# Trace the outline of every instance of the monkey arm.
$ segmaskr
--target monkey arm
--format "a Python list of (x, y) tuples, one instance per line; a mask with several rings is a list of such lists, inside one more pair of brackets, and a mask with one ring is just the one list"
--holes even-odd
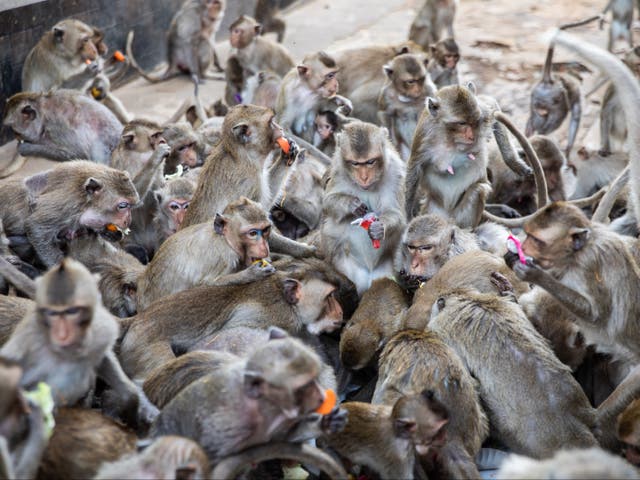
[(605, 448), (616, 448), (618, 444), (615, 431), (616, 419), (632, 401), (640, 396), (640, 366), (636, 366), (630, 372), (609, 396), (606, 400), (599, 405), (597, 409), (597, 419), (601, 432), (599, 439)]
[(109, 92), (102, 102), (106, 107), (114, 113), (120, 122), (124, 124), (128, 123), (131, 119), (129, 114), (126, 110), (124, 106), (121, 101), (110, 92)]
[(27, 142), (22, 142), (18, 144), (18, 152), (24, 156), (38, 156), (58, 161), (65, 161), (82, 157), (61, 148), (57, 148), (52, 145), (45, 146)]
[(15, 478), (12, 461), (9, 451), (7, 441), (4, 436), (0, 436), (0, 478), (5, 479), (10, 479)]
[(491, 187), (487, 182), (479, 181), (469, 187), (465, 192), (457, 204), (452, 214), (456, 224), (462, 228), (474, 228), (479, 224), (483, 213), (486, 200), (491, 191)]
[(109, 350), (104, 357), (97, 369), (97, 373), (117, 395), (114, 403), (117, 405), (118, 415), (129, 425), (135, 428), (139, 428), (142, 424), (146, 423), (150, 424), (159, 412), (157, 408), (151, 404), (147, 398), (125, 374), (120, 364), (113, 351)]
[(408, 161), (407, 168), (407, 172), (405, 184), (405, 210), (407, 221), (411, 220), (413, 218), (414, 206), (416, 199), (416, 195), (419, 183), (424, 174), (423, 170), (419, 165), (420, 162), (416, 159), (414, 159), (414, 153), (413, 151)]
[(83, 87), (87, 82), (96, 77), (100, 70), (99, 66), (94, 62), (89, 65), (82, 71), (70, 77), (63, 82), (58, 88), (75, 89), (79, 89)]
[(269, 238), (269, 246), (271, 250), (278, 253), (282, 253), (290, 255), (296, 258), (301, 258), (313, 256), (316, 251), (316, 247), (314, 246), (292, 240), (274, 231), (273, 230)]
[(581, 103), (579, 98), (576, 98), (572, 104), (570, 112), (571, 112), (567, 146), (565, 152), (565, 157), (568, 159), (571, 150), (574, 144), (576, 136), (579, 126), (581, 118)]
[(214, 282), (207, 283), (207, 285), (223, 286), (238, 285), (244, 285), (269, 276), (275, 273), (276, 269), (271, 264), (267, 263), (263, 265), (261, 262), (257, 262), (246, 268), (241, 271), (217, 277)]
[(22, 272), (5, 258), (0, 255), (0, 278), (1, 276), (19, 290), (26, 294), (29, 298), (33, 299), (35, 296), (35, 290), (36, 290), (34, 281)]
[(171, 151), (171, 147), (165, 143), (159, 143), (151, 155), (146, 165), (138, 173), (133, 180), (134, 185), (139, 195), (140, 199), (143, 199), (147, 194), (154, 180), (156, 173), (160, 166), (164, 164), (164, 160), (168, 157)]
[(43, 414), (40, 408), (30, 403), (30, 412), (28, 416), (28, 435), (20, 449), (15, 467), (15, 478), (28, 479), (35, 478), (40, 462), (43, 453), (48, 443), (48, 438), (45, 431)]
[(579, 293), (557, 280), (538, 266), (529, 262), (525, 265), (517, 261), (512, 268), (516, 274), (521, 280), (536, 284), (545, 290), (574, 314), (583, 319), (593, 322), (597, 321), (597, 310), (592, 304), (590, 299)]
[(327, 217), (331, 217), (336, 223), (340, 223), (353, 220), (363, 215), (368, 212), (363, 211), (362, 215), (355, 215), (354, 210), (358, 203), (363, 204), (359, 197), (353, 195), (340, 192), (336, 192), (334, 193), (330, 193), (323, 198), (323, 215)]
[(49, 269), (63, 258), (62, 252), (55, 243), (55, 233), (64, 227), (60, 226), (51, 225), (52, 221), (42, 210), (37, 209), (25, 220), (25, 228), (27, 236), (36, 253), (44, 265)]

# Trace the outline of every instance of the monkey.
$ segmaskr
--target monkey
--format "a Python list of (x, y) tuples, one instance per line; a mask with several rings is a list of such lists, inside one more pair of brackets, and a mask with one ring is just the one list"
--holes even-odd
[(85, 93), (89, 95), (94, 99), (106, 106), (116, 117), (121, 124), (125, 124), (132, 120), (132, 115), (128, 112), (122, 102), (116, 96), (111, 93), (111, 82), (107, 76), (101, 74), (96, 76), (86, 88)]
[(59, 239), (72, 238), (86, 229), (102, 230), (108, 225), (113, 225), (119, 229), (126, 230), (131, 222), (131, 208), (140, 200), (128, 173), (92, 162), (82, 161), (73, 161), (59, 164), (48, 170), (23, 179), (12, 180), (5, 183), (0, 191), (1, 208), (0, 213), (6, 234), (24, 238), (35, 251), (38, 260), (46, 267), (50, 267), (62, 259), (62, 252), (57, 244)]
[(245, 73), (243, 67), (238, 58), (235, 54), (231, 53), (227, 59), (225, 67), (225, 80), (224, 101), (220, 100), (213, 106), (215, 115), (225, 116), (229, 107), (237, 104), (250, 102), (243, 101), (242, 93), (245, 86)]
[(496, 478), (503, 480), (521, 480), (533, 478), (561, 478), (574, 480), (587, 478), (610, 479), (633, 479), (638, 478), (638, 472), (633, 466), (617, 456), (605, 451), (600, 448), (595, 447), (586, 449), (565, 448), (555, 453), (551, 459), (537, 460), (514, 454), (510, 454), (501, 465)]
[(483, 251), (471, 250), (452, 257), (438, 271), (427, 283), (425, 287), (416, 290), (411, 305), (406, 314), (404, 320), (405, 328), (420, 330), (425, 329), (433, 305), (439, 296), (453, 289), (463, 286), (485, 294), (499, 295), (517, 299), (529, 290), (528, 284), (522, 282), (506, 264), (504, 259)]
[(352, 370), (361, 370), (373, 362), (376, 355), (396, 333), (404, 328), (402, 314), (409, 307), (410, 301), (408, 293), (391, 278), (380, 278), (373, 281), (371, 286), (363, 295), (358, 307), (341, 332), (339, 348), (341, 361), (344, 366)]
[[(280, 77), (284, 77), (295, 66), (295, 62), (287, 50), (281, 45), (260, 36), (262, 25), (253, 18), (243, 14), (229, 26), (230, 36), (229, 40), (232, 47), (235, 58), (242, 70), (242, 79), (234, 79), (234, 84), (242, 85), (241, 91), (246, 87), (248, 78), (263, 70), (271, 71)], [(249, 103), (243, 98), (238, 102), (231, 103)]]
[(261, 70), (247, 79), (245, 86), (241, 93), (241, 97), (244, 103), (254, 104), (275, 110), (277, 96), (281, 85), (282, 77), (272, 71), (266, 70)]
[(137, 295), (138, 281), (145, 268), (136, 257), (114, 245), (97, 232), (87, 232), (86, 235), (81, 235), (67, 242), (64, 247), (66, 255), (82, 263), (93, 273), (99, 275), (98, 286), (104, 306), (115, 316), (123, 318), (135, 315), (137, 311)]
[(273, 120), (274, 114), (268, 109), (251, 105), (238, 105), (230, 109), (224, 119), (220, 142), (214, 146), (199, 176), (198, 183), (183, 223), (183, 228), (210, 220), (217, 212), (221, 212), (229, 201), (243, 195), (268, 207), (270, 193), (263, 188), (262, 169), (267, 157), (272, 153), (276, 140), (282, 136), (281, 129)]
[(492, 114), (484, 103), (477, 100), (473, 83), (468, 86), (451, 86), (440, 89), (435, 98), (429, 97), (426, 106), (418, 122), (407, 166), (406, 185), (405, 189), (407, 219), (413, 218), (419, 211), (417, 192), (419, 186), (425, 189), (427, 193), (423, 213), (436, 213), (451, 219), (461, 228), (474, 227), (479, 223), (486, 198), (492, 189), (486, 177), (487, 149), (486, 145), (492, 121)]
[(157, 411), (124, 373), (112, 349), (118, 334), (118, 324), (101, 303), (96, 282), (88, 270), (77, 261), (67, 258), (36, 280), (36, 293), (35, 304), (16, 327), (8, 341), (0, 349), (0, 355), (19, 362), (24, 371), (20, 384), (23, 388), (30, 388), (42, 381), (50, 385), (55, 406), (73, 406), (80, 402), (94, 385), (97, 375), (119, 396), (116, 404), (105, 407), (134, 428), (142, 427), (144, 422), (149, 422)]
[(569, 158), (576, 136), (581, 118), (581, 102), (579, 81), (572, 76), (565, 74), (552, 74), (553, 44), (548, 49), (541, 80), (535, 85), (531, 93), (530, 113), (524, 134), (528, 137), (535, 133), (547, 135), (559, 128), (570, 112), (570, 121), (567, 145), (564, 150), (565, 157)]
[[(392, 254), (406, 222), (402, 208), (404, 202), (402, 189), (404, 164), (390, 142), (386, 129), (355, 120), (346, 126), (337, 138), (337, 149), (323, 199), (322, 223), (320, 229), (320, 243), (324, 255), (333, 266), (356, 284), (359, 294), (368, 289), (374, 279), (392, 274)], [(372, 223), (365, 228), (353, 223), (365, 218), (367, 214), (372, 215)]]
[(427, 67), (427, 71), (438, 89), (446, 86), (459, 84), (457, 65), (460, 59), (460, 54), (458, 45), (453, 38), (445, 38), (430, 46), (430, 58)]
[(134, 432), (119, 423), (92, 409), (63, 407), (56, 409), (54, 416), (55, 425), (52, 435), (44, 452), (38, 471), (38, 478), (94, 478), (102, 462), (113, 462), (124, 456), (135, 455), (137, 439)]
[(335, 152), (336, 144), (335, 135), (339, 127), (339, 118), (334, 112), (330, 110), (319, 111), (314, 119), (315, 129), (313, 140), (313, 145), (317, 147), (328, 156), (332, 157)]
[(254, 18), (262, 25), (261, 34), (273, 32), (277, 34), (277, 42), (282, 43), (286, 29), (286, 23), (282, 17), (277, 15), (279, 13), (281, 4), (280, 0), (257, 0), (254, 14)]
[(65, 19), (54, 25), (50, 30), (46, 31), (39, 41), (30, 51), (24, 61), (22, 72), (22, 92), (46, 92), (54, 88), (69, 88), (80, 89), (93, 79), (98, 73), (98, 66), (96, 62), (101, 54), (106, 52), (99, 52), (96, 44), (92, 41), (96, 32), (94, 28), (78, 20), (72, 19)]
[(148, 81), (154, 83), (168, 79), (180, 73), (189, 74), (196, 85), (204, 78), (209, 78), (207, 72), (212, 62), (219, 72), (223, 71), (219, 64), (212, 40), (222, 20), (224, 13), (225, 4), (224, 0), (186, 0), (172, 18), (167, 35), (168, 66), (164, 72), (157, 76), (153, 76), (145, 72), (138, 64), (133, 55), (132, 48), (134, 33), (130, 31), (127, 38), (126, 52), (131, 64), (138, 73)]
[(39, 156), (58, 161), (85, 159), (108, 165), (112, 151), (117, 147), (123, 127), (113, 113), (103, 105), (90, 99), (81, 92), (70, 90), (57, 90), (45, 93), (25, 92), (15, 94), (7, 101), (4, 113), (3, 124), (12, 129), (18, 141), (18, 152), (24, 156)]
[[(242, 196), (240, 199), (229, 204), (221, 213), (217, 213), (214, 221), (194, 225), (180, 230), (165, 241), (160, 247), (157, 253), (139, 278), (137, 294), (137, 306), (140, 311), (145, 310), (153, 302), (165, 296), (199, 285), (210, 285), (222, 276), (246, 269), (256, 262), (269, 258), (270, 252), (268, 240), (271, 233), (271, 223), (262, 206)], [(268, 267), (264, 268), (258, 264), (249, 272), (245, 272), (252, 279), (273, 273), (273, 269)], [(194, 251), (206, 252), (206, 256), (194, 257)]]
[(300, 64), (290, 70), (283, 78), (276, 102), (276, 120), (286, 130), (308, 141), (313, 141), (313, 129), (315, 116), (322, 99), (334, 98), (338, 92), (339, 84), (336, 76), (339, 69), (334, 59), (325, 52), (321, 51), (305, 56)]
[(598, 151), (582, 147), (577, 150), (572, 162), (576, 170), (575, 189), (569, 198), (574, 199), (585, 198), (611, 183), (614, 179), (625, 167), (628, 164), (629, 156), (627, 152), (615, 152), (608, 155), (604, 156)]
[(163, 130), (158, 124), (144, 120), (136, 120), (125, 125), (120, 142), (112, 154), (110, 166), (128, 172), (143, 203), (132, 210), (132, 222), (133, 228), (123, 241), (122, 246), (126, 251), (133, 254), (145, 265), (153, 256), (159, 245), (152, 222), (157, 210), (153, 190), (161, 187), (164, 183), (163, 172), (167, 161), (172, 155), (172, 150), (163, 137)]
[[(493, 190), (487, 201), (493, 204), (502, 204), (514, 208), (520, 215), (527, 215), (536, 211), (538, 203), (536, 192), (536, 184), (533, 176), (520, 177), (504, 163), (502, 159), (494, 155), (489, 159), (488, 172)], [(533, 135), (529, 140), (541, 163), (547, 185), (549, 197), (552, 201), (563, 201), (568, 199), (567, 189), (565, 185), (572, 175), (565, 156), (555, 142), (545, 135)]]
[(414, 479), (415, 455), (422, 455), (443, 443), (450, 418), (446, 407), (435, 398), (434, 392), (426, 390), (412, 395), (401, 396), (391, 405), (375, 405), (359, 402), (347, 402), (340, 405), (348, 414), (348, 422), (343, 431), (327, 435), (328, 446), (352, 464), (365, 466), (373, 470), (382, 478), (395, 478)]
[(477, 251), (479, 247), (477, 240), (472, 233), (462, 229), (435, 214), (428, 214), (416, 217), (408, 224), (396, 249), (394, 261), (394, 269), (402, 286), (410, 291), (414, 291), (423, 283), (429, 281), (448, 260), (454, 256), (470, 251)]
[(381, 124), (389, 129), (391, 139), (402, 158), (406, 160), (409, 155), (414, 134), (418, 119), (423, 110), (426, 98), (435, 96), (436, 87), (426, 69), (428, 58), (414, 54), (403, 54), (397, 56), (388, 64), (383, 67), (389, 82), (382, 88), (378, 101), (378, 116)]
[(636, 399), (631, 402), (619, 416), (616, 423), (617, 433), (617, 437), (624, 446), (623, 451), (625, 457), (628, 462), (637, 467), (640, 463), (640, 452), (639, 448), (640, 442), (639, 430), (640, 424), (639, 419), (640, 399)]
[(206, 455), (200, 446), (192, 440), (178, 436), (169, 435), (158, 437), (140, 453), (131, 455), (103, 463), (94, 478), (98, 480), (119, 479), (162, 478), (188, 478), (196, 480), (211, 478), (209, 462)]
[[(622, 38), (629, 44), (629, 48), (633, 48), (633, 41), (631, 27), (633, 20), (634, 4), (633, 0), (610, 0), (602, 13), (603, 17), (611, 9), (612, 17), (607, 46), (607, 50), (613, 51), (613, 47), (616, 41)], [(600, 22), (603, 23), (604, 19), (601, 18)]]
[[(272, 339), (258, 346), (246, 357), (237, 359), (190, 384), (166, 405), (152, 426), (152, 436), (175, 434), (193, 439), (203, 447), (211, 463), (215, 464), (221, 459), (251, 446), (276, 440), (292, 439), (304, 433), (295, 431), (298, 424), (307, 429), (313, 423), (318, 423), (319, 431), (315, 434), (342, 430), (346, 422), (345, 412), (335, 407), (328, 415), (314, 413), (324, 399), (324, 392), (318, 383), (321, 361), (315, 353), (296, 339), (272, 331)], [(194, 404), (201, 412), (187, 416), (182, 413), (188, 404), (192, 410)], [(246, 414), (247, 409), (252, 412), (249, 419)]]
[(169, 175), (175, 173), (179, 165), (191, 169), (201, 167), (204, 163), (210, 149), (205, 143), (203, 138), (197, 133), (189, 123), (182, 122), (166, 125), (162, 131), (161, 135), (171, 147), (171, 151), (165, 163), (164, 173)]
[(424, 4), (417, 14), (411, 25), (409, 35), (409, 39), (415, 42), (428, 52), (429, 47), (437, 42), (441, 39), (442, 31), (446, 29), (448, 37), (454, 38), (454, 33), (453, 24), (458, 2), (457, 0), (426, 0)]
[(46, 446), (48, 438), (45, 425), (44, 414), (40, 406), (27, 399), (24, 392), (20, 387), (21, 377), (24, 371), (18, 363), (6, 358), (0, 357), (0, 379), (2, 386), (0, 393), (0, 475), (4, 478), (20, 478), (31, 479), (35, 478), (39, 463)]
[(447, 441), (439, 450), (439, 458), (449, 478), (478, 478), (479, 473), (475, 465), (474, 460), (489, 432), (488, 419), (480, 404), (476, 383), (456, 353), (442, 341), (437, 334), (427, 329), (423, 332), (414, 330), (404, 330), (393, 336), (382, 350), (379, 361), (378, 379), (372, 400), (373, 404), (392, 405), (404, 395), (412, 395), (426, 388), (432, 391), (433, 399), (446, 405), (451, 414), (447, 428)]
[[(603, 156), (609, 156), (612, 152), (612, 139), (619, 148), (625, 142), (627, 135), (627, 127), (620, 99), (614, 87), (610, 84), (605, 91), (600, 112), (600, 149), (598, 153)], [(640, 47), (635, 47), (625, 53), (623, 61), (637, 78), (640, 78)]]
[(575, 322), (571, 313), (545, 291), (539, 288), (534, 288), (519, 297), (518, 301), (524, 312), (538, 332), (548, 339), (555, 354), (561, 362), (567, 365), (575, 372), (585, 359), (588, 347), (583, 334)]
[(164, 185), (153, 192), (158, 207), (153, 219), (153, 224), (157, 241), (160, 246), (167, 238), (175, 233), (180, 229), (195, 190), (195, 184), (188, 178), (181, 177), (169, 180)]
[(376, 45), (346, 49), (331, 53), (338, 67), (337, 75), (342, 95), (351, 100), (353, 104), (352, 116), (363, 121), (374, 123), (379, 122), (377, 101), (381, 90), (387, 82), (387, 77), (383, 69), (384, 65), (390, 63), (395, 56), (408, 53), (425, 54), (421, 47), (413, 42), (409, 41), (394, 45)]
[[(244, 327), (265, 329), (270, 326), (276, 326), (298, 336), (313, 335), (338, 329), (343, 324), (343, 308), (338, 300), (355, 294), (353, 285), (342, 276), (333, 274), (321, 263), (306, 264), (302, 261), (295, 261), (290, 269), (283, 269), (276, 264), (276, 268), (281, 271), (253, 282), (249, 290), (245, 284), (232, 283), (192, 288), (157, 300), (130, 321), (121, 343), (120, 356), (125, 372), (136, 380), (145, 379), (157, 365), (175, 358), (176, 354), (205, 348), (223, 328)], [(183, 322), (176, 322), (176, 318), (184, 318)]]
[(320, 224), (322, 209), (322, 199), (324, 191), (324, 185), (323, 178), (327, 169), (323, 163), (308, 155), (297, 155), (292, 167), (288, 167), (285, 175), (277, 189), (270, 212), (273, 223), (284, 236), (296, 240), (316, 230)]
[[(427, 327), (442, 336), (443, 340), (458, 354), (471, 375), (478, 379), (480, 396), (485, 407), (495, 436), (512, 451), (539, 458), (550, 456), (559, 448), (586, 448), (598, 445), (593, 432), (596, 425), (596, 415), (581, 388), (571, 375), (570, 369), (557, 359), (544, 339), (533, 327), (517, 304), (507, 297), (481, 293), (468, 288), (451, 290), (442, 295), (434, 302)], [(506, 361), (510, 366), (506, 371), (500, 366)], [(536, 419), (523, 425), (522, 418)], [(550, 392), (550, 385), (560, 386)]]
[(624, 359), (631, 355), (636, 358), (640, 352), (638, 334), (635, 324), (635, 303), (640, 297), (640, 290), (636, 284), (640, 274), (633, 251), (638, 248), (635, 239), (620, 236), (602, 225), (590, 221), (579, 208), (564, 202), (555, 202), (538, 211), (523, 227), (527, 236), (522, 245), (523, 253), (532, 259), (525, 264), (515, 262), (509, 257), (510, 265), (521, 280), (540, 286), (572, 313), (588, 344), (594, 344), (602, 351)]

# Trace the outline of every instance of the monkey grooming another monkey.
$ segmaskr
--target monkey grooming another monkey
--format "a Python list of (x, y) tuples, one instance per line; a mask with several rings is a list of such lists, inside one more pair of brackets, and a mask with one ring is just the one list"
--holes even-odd
[(24, 92), (13, 95), (7, 102), (4, 113), (3, 124), (12, 129), (18, 140), (18, 152), (24, 156), (40, 156), (54, 160), (63, 161), (78, 159), (86, 159), (107, 165), (112, 152), (118, 144), (123, 126), (109, 109), (80, 92), (71, 90), (58, 90), (45, 93)]
[(410, 28), (409, 39), (415, 42), (419, 45), (426, 51), (433, 45), (441, 39), (442, 31), (446, 29), (448, 37), (454, 38), (453, 23), (456, 11), (458, 0), (425, 0), (424, 4), (417, 14)]
[(433, 392), (425, 389), (423, 392), (400, 397), (391, 405), (375, 405), (359, 402), (347, 402), (340, 405), (348, 414), (347, 426), (342, 431), (328, 435), (327, 439), (328, 447), (353, 464), (369, 467), (384, 479), (399, 478), (413, 480), (416, 455), (423, 455), (444, 442), (449, 416), (446, 406), (436, 399)]
[(118, 334), (118, 324), (102, 305), (95, 279), (83, 265), (73, 259), (66, 259), (36, 280), (36, 304), (19, 323), (8, 341), (0, 350), (1, 355), (18, 362), (24, 371), (20, 384), (25, 388), (32, 388), (39, 382), (45, 382), (50, 386), (56, 406), (72, 406), (80, 402), (93, 387), (97, 376), (103, 379), (117, 397), (115, 404), (108, 406), (131, 426), (136, 427), (157, 411), (124, 373), (112, 349)]
[[(180, 435), (193, 439), (203, 447), (211, 463), (215, 464), (223, 458), (251, 446), (279, 440), (299, 441), (316, 436), (324, 432), (330, 433), (342, 430), (346, 421), (346, 414), (337, 407), (325, 416), (314, 412), (324, 400), (324, 392), (318, 382), (321, 365), (319, 357), (301, 342), (272, 329), (272, 339), (256, 347), (248, 357), (234, 360), (189, 385), (164, 407), (152, 428), (152, 436), (169, 434)], [(184, 411), (193, 411), (194, 405), (197, 411), (192, 415), (184, 415)], [(308, 433), (317, 424), (318, 431)]]
[[(323, 200), (323, 219), (320, 231), (320, 242), (324, 255), (332, 265), (356, 284), (359, 294), (367, 290), (373, 280), (393, 273), (393, 253), (405, 224), (405, 219), (402, 209), (403, 204), (402, 189), (404, 166), (395, 149), (391, 146), (386, 129), (355, 120), (347, 125), (339, 135), (337, 150)], [(366, 229), (354, 222), (363, 222), (367, 215), (371, 216), (371, 223)]]
[(186, 0), (173, 17), (168, 31), (167, 40), (168, 68), (158, 76), (153, 76), (145, 72), (137, 63), (132, 53), (133, 31), (128, 33), (126, 48), (127, 55), (136, 71), (148, 81), (154, 83), (165, 80), (180, 73), (189, 74), (196, 85), (204, 78), (209, 78), (207, 72), (212, 62), (219, 71), (223, 71), (219, 64), (212, 42), (224, 14), (224, 0)]
[(391, 62), (383, 67), (388, 78), (388, 82), (381, 91), (378, 101), (378, 116), (381, 124), (389, 129), (391, 139), (394, 145), (404, 160), (408, 159), (418, 119), (424, 108), (425, 98), (435, 96), (436, 88), (426, 69), (427, 57), (413, 54), (403, 54), (394, 58)]
[(453, 38), (447, 38), (438, 41), (435, 45), (430, 45), (430, 58), (427, 66), (427, 70), (432, 80), (438, 89), (446, 86), (459, 84), (457, 65), (460, 59), (459, 47)]
[(567, 74), (553, 74), (551, 70), (554, 48), (552, 43), (548, 49), (541, 79), (531, 92), (530, 113), (525, 132), (527, 137), (535, 133), (547, 135), (559, 128), (570, 112), (570, 121), (567, 145), (563, 152), (568, 159), (575, 140), (581, 118), (581, 109), (580, 88), (578, 80)]

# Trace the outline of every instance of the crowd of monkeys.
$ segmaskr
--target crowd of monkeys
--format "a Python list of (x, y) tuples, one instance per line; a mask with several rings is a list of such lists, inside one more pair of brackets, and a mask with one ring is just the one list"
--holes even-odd
[[(18, 137), (18, 153), (3, 175), (16, 171), (25, 156), (42, 156), (62, 162), (28, 178), (4, 180), (0, 192), (0, 478), (280, 478), (300, 464), (314, 477), (346, 478), (347, 472), (369, 478), (479, 478), (490, 447), (513, 453), (501, 465), (502, 478), (639, 478), (640, 446), (640, 247), (637, 239), (640, 216), (640, 52), (630, 38), (634, 1), (611, 0), (599, 20), (612, 11), (610, 49), (622, 38), (629, 42), (622, 59), (565, 31), (585, 22), (563, 25), (553, 36), (541, 80), (532, 91), (531, 115), (523, 134), (501, 110), (495, 99), (461, 83), (456, 68), (461, 55), (453, 35), (456, 0), (426, 0), (411, 26), (407, 43), (308, 54), (297, 63), (281, 44), (286, 29), (276, 1), (258, 1), (254, 17), (242, 15), (230, 25), (231, 55), (222, 69), (211, 42), (224, 13), (224, 0), (186, 0), (168, 27), (168, 68), (155, 76), (142, 71), (133, 57), (133, 33), (128, 36), (125, 63), (108, 58), (102, 31), (73, 19), (62, 20), (45, 33), (25, 59), (21, 92), (8, 99), (3, 121)], [(152, 82), (187, 73), (197, 91), (165, 125), (132, 117), (109, 87), (131, 65)], [(572, 152), (581, 113), (580, 82), (569, 72), (557, 72), (552, 61), (553, 46), (562, 46), (601, 70), (610, 82), (601, 105), (601, 150)], [(225, 81), (225, 96), (206, 109), (198, 98), (197, 85), (208, 78)], [(562, 148), (548, 136), (570, 115), (568, 144)], [(45, 383), (50, 390), (54, 413), (45, 408)], [(333, 390), (339, 401), (325, 408)], [(278, 43), (260, 34), (275, 31)]]

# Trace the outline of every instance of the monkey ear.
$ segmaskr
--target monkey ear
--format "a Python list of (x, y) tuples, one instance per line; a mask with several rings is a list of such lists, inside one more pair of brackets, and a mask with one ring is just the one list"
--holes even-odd
[(23, 121), (32, 121), (36, 118), (37, 114), (37, 112), (31, 105), (27, 104), (22, 108), (21, 112), (22, 118), (23, 116)]
[(386, 75), (389, 79), (391, 79), (394, 71), (389, 65), (384, 65), (383, 68), (383, 70)]
[(288, 336), (287, 332), (277, 327), (271, 326), (268, 331), (269, 333), (269, 340), (280, 339), (287, 338)]
[(26, 178), (23, 183), (31, 195), (36, 195), (42, 192), (45, 188), (47, 186), (49, 171), (44, 171), (46, 172), (39, 173)]
[(284, 291), (285, 299), (288, 303), (292, 305), (297, 304), (300, 300), (302, 296), (302, 286), (300, 282), (294, 279), (290, 278), (286, 278), (283, 282)]
[(256, 373), (250, 372), (245, 372), (244, 377), (244, 391), (247, 396), (254, 399), (260, 398), (264, 394), (265, 390), (265, 383), (264, 378), (260, 375)]
[(102, 186), (100, 182), (91, 176), (90, 178), (85, 181), (84, 186), (86, 192), (91, 195), (95, 194), (101, 190)]
[(185, 116), (187, 120), (192, 126), (192, 128), (198, 119), (195, 106), (192, 106), (187, 109)]
[(399, 418), (394, 420), (394, 424), (393, 426), (396, 437), (404, 439), (410, 439), (417, 429), (417, 422), (412, 417), (411, 419), (405, 418)]
[(581, 148), (577, 150), (577, 153), (581, 160), (586, 160), (589, 158), (589, 154), (586, 148), (587, 147), (582, 146)]
[(258, 74), (258, 80), (259, 84), (262, 84), (264, 82), (265, 78), (265, 71), (260, 71)]
[(439, 109), (439, 103), (435, 98), (431, 97), (427, 97), (426, 101), (426, 105), (428, 109), (431, 116), (436, 117)]
[(256, 35), (260, 35), (262, 31), (262, 24), (256, 24), (254, 27), (254, 31)]
[(214, 221), (214, 229), (216, 233), (220, 235), (224, 235), (225, 233), (225, 229), (228, 223), (228, 221), (224, 216), (217, 212)]
[(477, 92), (475, 84), (472, 82), (468, 82), (467, 85), (467, 87), (475, 96)]
[(410, 51), (409, 47), (405, 45), (405, 46), (402, 47), (397, 55), (405, 54), (410, 53)]
[(429, 49), (432, 57), (435, 57), (437, 50), (435, 46), (433, 45), (432, 45), (428, 47), (430, 48)]
[(63, 38), (64, 34), (64, 29), (63, 29), (59, 27), (53, 27), (52, 32), (53, 30), (54, 41), (59, 42), (61, 42)]
[(237, 140), (242, 144), (247, 143), (251, 135), (251, 133), (249, 125), (244, 123), (240, 123), (232, 127), (232, 131)]
[(126, 134), (121, 137), (123, 143), (127, 144), (127, 145), (132, 143), (133, 142), (135, 137), (134, 134)]
[(298, 75), (302, 77), (307, 76), (309, 76), (308, 75), (310, 71), (309, 67), (308, 67), (304, 65), (298, 65), (297, 67)]
[(590, 229), (586, 228), (577, 228), (573, 227), (575, 228), (570, 229), (570, 233), (572, 242), (572, 247), (574, 251), (581, 250), (585, 245), (590, 235)]

